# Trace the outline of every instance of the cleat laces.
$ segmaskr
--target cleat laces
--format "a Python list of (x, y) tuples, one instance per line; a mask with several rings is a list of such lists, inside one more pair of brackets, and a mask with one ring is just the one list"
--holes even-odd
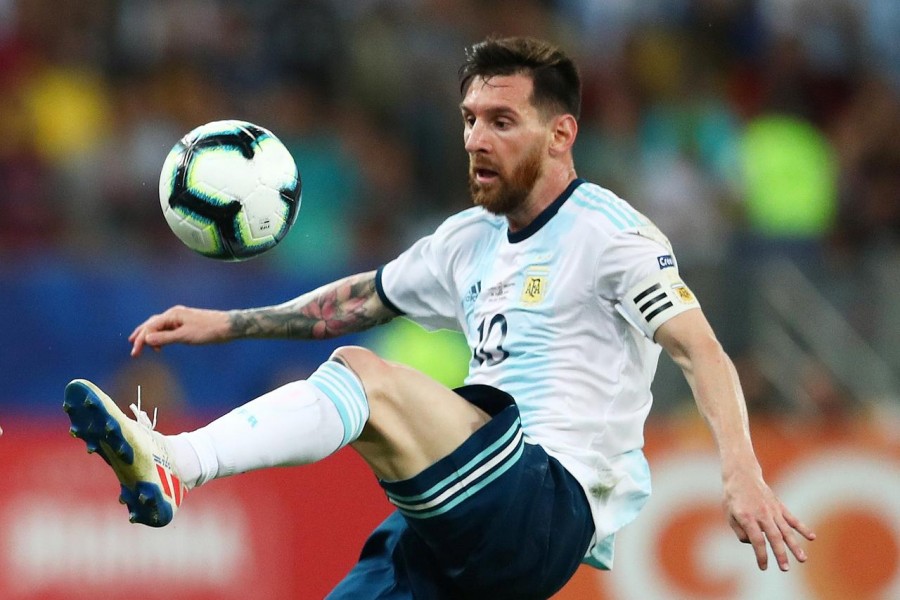
[(157, 422), (157, 407), (154, 407), (154, 412), (152, 421), (144, 410), (141, 409), (141, 388), (139, 384), (137, 387), (137, 403), (130, 404), (129, 407), (135, 418), (138, 423), (151, 431), (155, 430)]

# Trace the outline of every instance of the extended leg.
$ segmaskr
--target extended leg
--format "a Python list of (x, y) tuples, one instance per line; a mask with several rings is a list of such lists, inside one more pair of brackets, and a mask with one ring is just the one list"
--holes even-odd
[[(412, 369), (385, 361), (364, 348), (344, 347), (306, 381), (291, 383), (245, 404), (197, 431), (165, 437), (126, 417), (109, 397), (93, 384), (78, 379), (67, 386), (65, 408), (73, 422), (72, 433), (86, 441), (90, 451), (98, 451), (111, 464), (122, 485), (122, 496), (136, 521), (159, 526), (169, 523), (182, 498), (182, 481), (188, 489), (217, 477), (268, 467), (312, 463), (351, 443), (383, 480), (404, 479), (424, 469), (452, 451), (489, 419), (487, 415), (438, 382)], [(136, 500), (149, 498), (164, 507), (148, 515)], [(169, 479), (158, 474), (160, 465), (166, 469)], [(148, 496), (144, 483), (155, 493)], [(178, 485), (178, 495), (170, 488)], [(145, 459), (135, 461), (132, 454)]]

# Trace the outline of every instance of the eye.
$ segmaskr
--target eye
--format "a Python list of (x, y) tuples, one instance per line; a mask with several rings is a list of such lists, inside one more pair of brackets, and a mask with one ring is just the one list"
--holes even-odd
[(501, 118), (495, 121), (495, 127), (499, 130), (507, 130), (512, 126), (512, 122), (510, 120)]
[(463, 119), (466, 126), (470, 127), (474, 126), (475, 120), (475, 119), (474, 115), (468, 114), (467, 115), (463, 115)]

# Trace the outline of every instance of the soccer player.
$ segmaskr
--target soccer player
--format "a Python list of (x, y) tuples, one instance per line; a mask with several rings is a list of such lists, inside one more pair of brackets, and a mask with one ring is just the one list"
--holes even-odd
[(649, 468), (642, 452), (644, 422), (651, 405), (650, 386), (662, 346), (682, 369), (716, 441), (721, 461), (727, 519), (739, 539), (752, 545), (759, 568), (767, 568), (769, 546), (781, 570), (789, 569), (789, 554), (805, 562), (801, 540), (815, 535), (786, 509), (765, 483), (751, 444), (744, 401), (736, 373), (689, 288), (683, 283), (669, 241), (648, 219), (610, 191), (577, 177), (572, 158), (580, 106), (580, 79), (573, 61), (549, 43), (526, 38), (489, 39), (470, 48), (460, 73), (462, 123), (473, 207), (447, 219), (437, 230), (376, 271), (351, 276), (276, 306), (226, 312), (176, 306), (139, 324), (130, 337), (133, 356), (174, 343), (205, 344), (244, 338), (322, 339), (367, 329), (403, 314), (428, 327), (462, 329), (472, 350), (466, 385), (453, 391), (411, 368), (385, 361), (361, 347), (341, 347), (306, 380), (293, 382), (253, 400), (196, 431), (163, 437), (139, 407), (131, 406), (137, 421), (127, 418), (96, 385), (81, 379), (67, 385), (64, 403), (74, 434), (103, 455), (118, 477), (133, 521), (161, 527), (172, 519), (187, 490), (219, 477), (277, 465), (307, 465), (349, 444), (367, 461), (396, 510), (370, 537), (356, 566), (331, 594), (332, 598), (547, 598), (562, 587), (582, 562), (611, 569), (615, 533), (636, 517), (650, 492)]

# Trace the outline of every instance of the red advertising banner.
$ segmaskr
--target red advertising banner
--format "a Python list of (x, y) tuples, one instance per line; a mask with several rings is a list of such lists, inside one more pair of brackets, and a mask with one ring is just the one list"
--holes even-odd
[[(117, 503), (118, 486), (99, 457), (86, 455), (83, 442), (68, 437), (65, 416), (57, 421), (30, 422), (4, 416), (0, 445), (0, 598), (7, 600), (69, 600), (111, 598), (210, 600), (287, 598), (321, 600), (352, 565), (368, 532), (391, 511), (371, 473), (354, 452), (346, 450), (314, 466), (266, 470), (216, 481), (191, 492), (174, 523), (162, 530), (128, 524), (126, 508)], [(653, 474), (654, 493), (644, 512), (619, 535), (613, 572), (583, 568), (555, 600), (790, 599), (900, 599), (900, 431), (894, 426), (856, 422), (829, 429), (817, 425), (780, 422), (754, 424), (754, 441), (769, 481), (788, 506), (818, 532), (819, 539), (807, 545), (810, 561), (782, 574), (773, 563), (765, 574), (757, 571), (751, 548), (737, 542), (722, 515), (719, 465), (706, 432), (696, 422), (655, 424), (647, 430), (647, 451)]]
[(321, 599), (353, 565), (367, 534), (391, 511), (368, 467), (349, 449), (318, 464), (300, 468), (271, 469), (219, 480), (190, 492), (173, 523), (161, 530), (128, 523), (127, 509), (117, 503), (119, 485), (100, 457), (87, 455), (83, 441), (68, 436), (68, 422), (63, 414), (60, 422), (51, 424), (24, 423), (4, 417), (0, 449), (0, 462), (6, 474), (0, 481), (0, 596), (5, 600), (70, 600), (112, 598), (203, 600), (245, 600), (278, 598)]

